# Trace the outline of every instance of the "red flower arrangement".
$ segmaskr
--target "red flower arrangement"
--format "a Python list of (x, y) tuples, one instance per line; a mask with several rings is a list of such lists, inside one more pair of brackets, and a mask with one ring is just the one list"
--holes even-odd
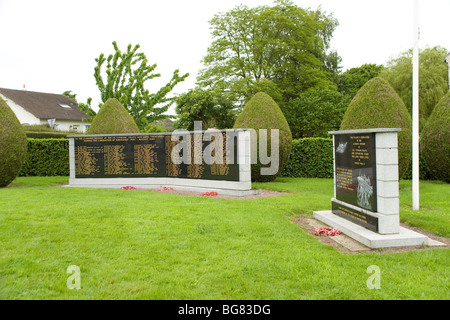
[(218, 194), (218, 193), (213, 191), (211, 192), (206, 192), (202, 193), (202, 196), (217, 196)]
[(157, 190), (162, 191), (166, 191), (173, 190), (173, 188), (171, 187), (162, 187)]
[(132, 186), (125, 186), (120, 188), (122, 189), (120, 190), (135, 190), (136, 188)]
[(341, 232), (339, 229), (327, 227), (319, 227), (314, 230), (314, 235), (319, 236), (335, 236), (341, 234)]

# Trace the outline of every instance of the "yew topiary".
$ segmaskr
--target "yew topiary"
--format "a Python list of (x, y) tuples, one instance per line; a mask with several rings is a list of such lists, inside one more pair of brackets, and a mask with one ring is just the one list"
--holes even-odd
[(88, 133), (91, 134), (109, 134), (132, 133), (138, 133), (140, 132), (133, 118), (118, 100), (114, 98), (109, 98), (105, 103), (100, 109), (98, 113), (94, 118)]
[(18, 175), (27, 154), (27, 138), (22, 126), (14, 113), (3, 99), (0, 97), (0, 187), (5, 187), (11, 183)]
[(376, 77), (368, 81), (357, 93), (351, 102), (344, 115), (340, 130), (376, 128), (402, 128), (398, 135), (399, 177), (402, 177), (407, 171), (410, 166), (412, 145), (412, 124), (411, 117), (403, 101), (389, 83), (380, 77)]
[(422, 132), (421, 131), (420, 143), (422, 156), (435, 178), (450, 183), (450, 92), (448, 92), (438, 103), (428, 119)]
[[(252, 181), (264, 182), (273, 181), (282, 171), (289, 158), (292, 145), (292, 135), (288, 124), (279, 106), (270, 96), (263, 92), (259, 92), (252, 97), (247, 103), (241, 113), (235, 121), (234, 128), (242, 128), (253, 129), (256, 131), (258, 151), (257, 152), (258, 158), (256, 164), (252, 164), (251, 171)], [(279, 148), (278, 171), (274, 174), (269, 175), (265, 174), (261, 174), (261, 169), (270, 167), (271, 163), (265, 165), (261, 164), (259, 156), (259, 129), (267, 129), (267, 155), (271, 156), (271, 129), (279, 129)]]

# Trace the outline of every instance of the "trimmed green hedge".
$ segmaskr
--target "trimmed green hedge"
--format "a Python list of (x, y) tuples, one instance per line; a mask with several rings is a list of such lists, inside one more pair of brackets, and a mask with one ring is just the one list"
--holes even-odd
[(323, 178), (333, 178), (333, 144), (331, 138), (303, 138), (303, 139), (292, 140), (292, 148), (288, 163), (287, 163), (282, 172), (282, 176), (287, 177), (305, 177), (312, 178), (310, 177)]
[[(281, 175), (285, 177), (333, 178), (333, 150), (331, 138), (304, 138), (292, 141), (292, 150), (288, 162), (284, 168)], [(22, 176), (69, 176), (69, 156), (68, 139), (38, 139), (28, 138), (28, 153), (19, 175)], [(420, 179), (425, 180), (433, 180), (433, 176), (421, 158), (420, 167)], [(411, 179), (411, 172), (410, 168), (403, 179)]]
[(26, 131), (27, 138), (42, 139), (64, 138), (66, 138), (66, 136), (74, 133), (62, 132), (32, 132)]
[(27, 156), (19, 174), (21, 176), (69, 176), (69, 148), (68, 139), (40, 139), (28, 138), (28, 151)]
[[(292, 150), (290, 156), (289, 161), (282, 172), (282, 176), (289, 177), (308, 177), (333, 178), (333, 151), (331, 138), (305, 138), (292, 141)], [(69, 160), (68, 139), (38, 139), (28, 138), (28, 153), (19, 176), (69, 176)]]

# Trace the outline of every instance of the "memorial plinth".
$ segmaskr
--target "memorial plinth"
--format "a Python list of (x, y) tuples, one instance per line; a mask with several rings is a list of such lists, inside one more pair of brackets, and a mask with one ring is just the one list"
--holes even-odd
[(70, 175), (69, 186), (74, 187), (107, 188), (119, 188), (123, 186), (151, 189), (169, 186), (177, 190), (206, 191), (215, 191), (221, 194), (243, 196), (258, 194), (261, 190), (251, 189), (250, 132), (244, 129), (227, 130), (185, 131), (169, 133), (84, 135), (76, 135), (68, 136), (69, 142)]
[(428, 238), (421, 234), (402, 228), (399, 223), (399, 187), (397, 134), (402, 129), (383, 128), (379, 129), (369, 129), (334, 131), (328, 133), (333, 135), (334, 161), (334, 196), (331, 200), (331, 211), (314, 211), (314, 217), (331, 226), (339, 229), (349, 236), (371, 248), (424, 245), (428, 244)]

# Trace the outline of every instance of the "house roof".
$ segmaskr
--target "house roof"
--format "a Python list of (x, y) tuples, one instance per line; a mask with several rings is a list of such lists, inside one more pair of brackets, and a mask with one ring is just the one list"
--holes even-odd
[(0, 88), (0, 93), (25, 109), (36, 117), (42, 119), (73, 120), (81, 120), (89, 117), (79, 108), (77, 103), (73, 101), (69, 98), (61, 94), (54, 94), (28, 91), (24, 90), (17, 90)]

